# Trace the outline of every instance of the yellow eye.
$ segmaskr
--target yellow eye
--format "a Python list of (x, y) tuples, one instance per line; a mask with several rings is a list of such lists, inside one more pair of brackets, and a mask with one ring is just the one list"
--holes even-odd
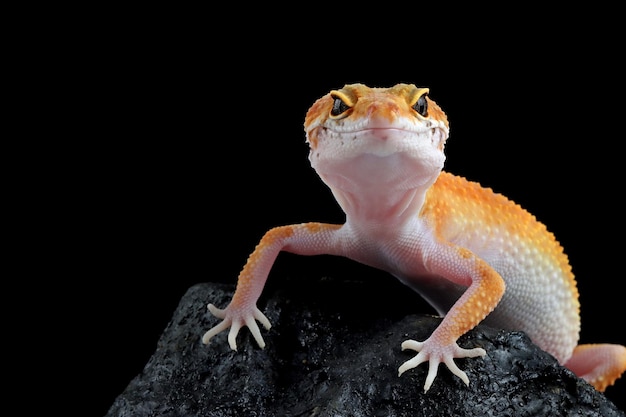
[(339, 97), (334, 97), (333, 108), (332, 106), (331, 113), (330, 111), (331, 116), (339, 116), (351, 108)]
[(425, 117), (429, 116), (428, 115), (428, 103), (426, 99), (427, 94), (422, 94), (419, 98), (416, 103), (412, 106), (413, 109), (421, 115)]

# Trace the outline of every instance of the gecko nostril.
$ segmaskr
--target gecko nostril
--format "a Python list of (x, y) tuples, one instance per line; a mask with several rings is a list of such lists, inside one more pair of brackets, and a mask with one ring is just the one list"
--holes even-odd
[(379, 109), (379, 107), (377, 103), (372, 103), (368, 108), (367, 112), (367, 116), (370, 117), (375, 114), (378, 113)]

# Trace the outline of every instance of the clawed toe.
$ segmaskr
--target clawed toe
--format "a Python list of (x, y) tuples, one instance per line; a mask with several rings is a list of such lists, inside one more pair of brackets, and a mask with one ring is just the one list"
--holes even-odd
[(428, 340), (424, 342), (420, 342), (413, 340), (407, 340), (402, 343), (402, 350), (408, 349), (417, 351), (418, 353), (415, 357), (403, 363), (398, 369), (399, 375), (410, 369), (414, 368), (425, 362), (429, 364), (428, 372), (424, 386), (424, 393), (429, 390), (437, 375), (439, 364), (444, 363), (451, 372), (462, 380), (465, 384), (469, 386), (469, 379), (465, 372), (458, 367), (454, 361), (455, 358), (468, 358), (486, 355), (485, 350), (481, 348), (467, 349), (460, 348), (456, 343), (446, 345), (442, 345), (434, 340)]
[(268, 319), (258, 308), (254, 307), (251, 312), (247, 310), (234, 309), (230, 306), (225, 309), (220, 309), (212, 304), (208, 304), (207, 309), (216, 317), (222, 319), (222, 321), (205, 333), (202, 338), (203, 344), (209, 344), (212, 337), (230, 327), (228, 338), (228, 343), (232, 350), (237, 350), (236, 338), (242, 326), (247, 326), (260, 348), (264, 348), (265, 344), (258, 326), (256, 322), (258, 320), (268, 331), (271, 327), (271, 323)]

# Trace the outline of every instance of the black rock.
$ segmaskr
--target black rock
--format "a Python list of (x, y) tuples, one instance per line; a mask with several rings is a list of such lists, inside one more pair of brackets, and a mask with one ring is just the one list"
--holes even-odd
[(423, 364), (398, 376), (398, 367), (416, 353), (401, 350), (400, 345), (406, 339), (425, 340), (442, 320), (438, 317), (408, 314), (394, 307), (402, 302), (390, 298), (376, 286), (364, 282), (323, 280), (319, 282), (289, 283), (261, 298), (259, 306), (273, 324), (271, 331), (261, 330), (267, 346), (261, 350), (245, 327), (239, 332), (237, 352), (231, 350), (226, 340), (227, 331), (217, 335), (208, 347), (200, 342), (202, 334), (219, 321), (205, 309), (208, 302), (224, 308), (232, 297), (234, 285), (202, 284), (189, 288), (161, 337), (156, 350), (143, 370), (116, 399), (106, 417), (251, 416), (501, 416), (625, 416), (604, 395), (563, 367), (550, 355), (537, 348), (524, 333), (503, 331), (481, 325), (459, 339), (461, 347), (483, 347), (487, 352), (486, 357), (456, 360), (457, 365), (466, 372), (470, 380), (469, 388), (442, 364), (430, 391), (422, 392), (428, 365)]

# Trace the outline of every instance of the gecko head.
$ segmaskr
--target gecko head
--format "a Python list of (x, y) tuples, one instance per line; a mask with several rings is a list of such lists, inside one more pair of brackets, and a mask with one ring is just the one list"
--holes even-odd
[(352, 84), (331, 92), (316, 101), (307, 113), (304, 124), (307, 141), (310, 147), (309, 159), (314, 169), (329, 186), (337, 188), (374, 187), (414, 188), (432, 183), (442, 169), (445, 160), (444, 147), (449, 131), (446, 115), (436, 103), (428, 97), (429, 89), (417, 87), (411, 84), (398, 84), (390, 88), (371, 88), (361, 84)]

